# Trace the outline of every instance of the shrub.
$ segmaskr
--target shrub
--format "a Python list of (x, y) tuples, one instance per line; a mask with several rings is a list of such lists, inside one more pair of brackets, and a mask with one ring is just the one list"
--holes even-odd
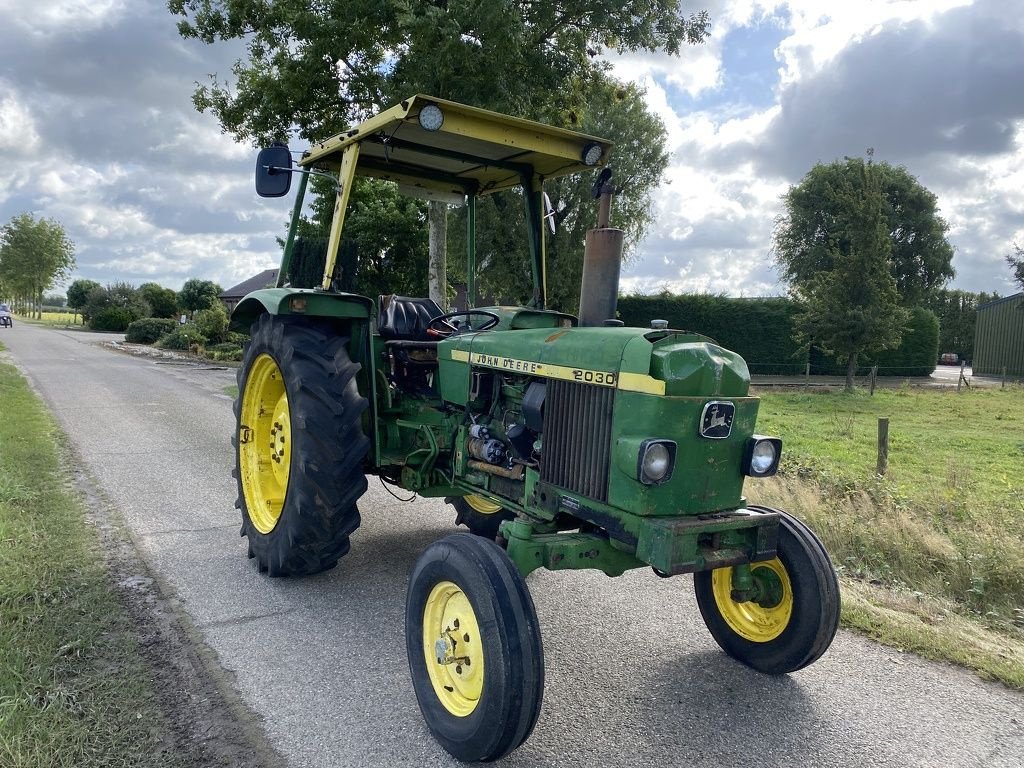
[[(143, 301), (136, 288), (127, 283), (119, 282), (103, 287), (97, 285), (91, 289), (82, 311), (83, 316), (89, 318), (89, 326), (95, 330), (113, 330), (124, 331), (132, 321), (146, 317), (149, 313), (148, 305)], [(116, 312), (109, 312), (105, 320), (100, 320), (102, 327), (95, 324), (94, 320), (107, 310), (120, 310)], [(126, 317), (126, 320), (116, 319)]]
[(237, 344), (229, 342), (225, 342), (207, 346), (204, 350), (205, 355), (214, 360), (225, 361), (240, 361), (242, 358), (242, 347)]
[(187, 324), (178, 327), (158, 340), (156, 346), (167, 349), (180, 350), (188, 351), (192, 346), (197, 345), (202, 346), (206, 344), (207, 340), (205, 336), (192, 324)]
[(89, 318), (89, 326), (93, 331), (111, 331), (124, 332), (135, 319), (134, 313), (126, 307), (108, 306), (98, 311)]
[(133, 343), (152, 344), (173, 331), (178, 324), (174, 319), (164, 318), (145, 318), (132, 322), (127, 329), (126, 340)]
[(228, 327), (228, 316), (223, 306), (218, 302), (209, 308), (198, 311), (195, 316), (194, 323), (197, 329), (209, 340), (217, 342), (224, 340)]

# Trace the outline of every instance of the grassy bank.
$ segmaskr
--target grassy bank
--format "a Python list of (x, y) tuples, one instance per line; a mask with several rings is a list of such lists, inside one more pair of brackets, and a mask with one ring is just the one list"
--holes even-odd
[(59, 435), (53, 421), (13, 367), (0, 360), (0, 399), (5, 417), (0, 420), (0, 765), (7, 767), (112, 766), (173, 766), (177, 762), (160, 747), (161, 721), (148, 685), (148, 673), (137, 654), (130, 622), (110, 584), (95, 532), (86, 523), (80, 503), (70, 490), (59, 463)]
[[(763, 394), (758, 430), (784, 437), (784, 471), (777, 480), (746, 485), (752, 500), (788, 509), (807, 520), (822, 537), (842, 575), (855, 584), (843, 620), (881, 639), (928, 655), (967, 664), (1016, 686), (1024, 687), (1024, 472), (1024, 389), (966, 391), (918, 389), (882, 390), (874, 394)], [(885, 478), (876, 477), (877, 418), (890, 418), (889, 470)]]

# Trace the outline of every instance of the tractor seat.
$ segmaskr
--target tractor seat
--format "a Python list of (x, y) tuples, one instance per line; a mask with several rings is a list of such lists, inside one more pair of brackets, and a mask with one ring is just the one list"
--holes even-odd
[(403, 391), (427, 395), (434, 393), (434, 375), (437, 369), (437, 338), (427, 335), (426, 330), (430, 320), (444, 313), (434, 301), (428, 298), (412, 298), (393, 295), (382, 295), (379, 299), (378, 332), (385, 341), (388, 367), (387, 378)]
[[(434, 301), (428, 298), (413, 298), (394, 295), (382, 295), (379, 300), (379, 312), (378, 331), (381, 337), (387, 341), (389, 346), (412, 348), (436, 347), (437, 339), (426, 334), (426, 329), (430, 320), (444, 313)], [(404, 341), (413, 344), (397, 344)]]

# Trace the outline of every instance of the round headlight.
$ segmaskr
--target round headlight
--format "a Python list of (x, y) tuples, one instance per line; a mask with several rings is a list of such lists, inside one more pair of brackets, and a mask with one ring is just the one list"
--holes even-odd
[(756, 443), (751, 453), (750, 468), (753, 473), (759, 475), (767, 473), (771, 468), (775, 462), (777, 457), (775, 444), (770, 441), (764, 440)]
[(440, 129), (444, 120), (444, 115), (440, 108), (435, 104), (426, 104), (420, 111), (418, 117), (419, 124), (424, 130), (433, 132)]
[(654, 443), (648, 447), (643, 457), (642, 464), (642, 471), (645, 477), (650, 481), (657, 482), (665, 478), (671, 466), (671, 456), (667, 447), (661, 443)]
[(581, 155), (582, 162), (588, 166), (594, 166), (599, 162), (603, 154), (603, 149), (598, 143), (588, 143), (584, 148)]

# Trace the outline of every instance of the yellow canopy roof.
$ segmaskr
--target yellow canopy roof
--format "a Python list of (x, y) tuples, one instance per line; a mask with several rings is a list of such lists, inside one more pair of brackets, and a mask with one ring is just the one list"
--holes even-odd
[[(299, 161), (302, 166), (338, 169), (344, 149), (354, 143), (360, 144), (355, 175), (368, 176), (413, 186), (429, 197), (431, 192), (444, 195), (486, 194), (514, 187), (522, 183), (554, 178), (604, 165), (608, 160), (613, 144), (603, 139), (424, 95), (416, 95), (346, 131), (312, 146)], [(424, 107), (432, 104), (440, 109), (444, 120), (438, 130), (429, 131), (420, 126), (419, 115)], [(601, 147), (601, 157), (594, 166), (583, 163), (584, 151), (593, 145)]]

